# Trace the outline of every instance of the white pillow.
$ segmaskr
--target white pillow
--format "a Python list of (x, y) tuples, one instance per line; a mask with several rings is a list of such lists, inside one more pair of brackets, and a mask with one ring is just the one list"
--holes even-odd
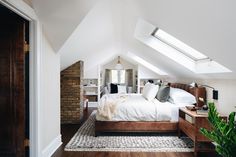
[(120, 85), (118, 85), (118, 93), (121, 94), (126, 94), (127, 93), (127, 89), (126, 86), (122, 85), (124, 86)]
[(143, 88), (142, 93), (142, 94), (147, 93), (148, 90), (150, 86), (150, 85), (149, 81), (148, 84), (147, 82)]
[(194, 96), (186, 91), (178, 88), (170, 88), (170, 92), (169, 97), (170, 95), (169, 101), (175, 104), (182, 104), (191, 105), (196, 103), (196, 99), (195, 96)]
[(149, 101), (153, 100), (155, 97), (158, 91), (159, 87), (158, 85), (150, 84), (152, 83), (149, 83), (145, 84), (142, 95), (143, 95), (143, 97), (147, 99)]

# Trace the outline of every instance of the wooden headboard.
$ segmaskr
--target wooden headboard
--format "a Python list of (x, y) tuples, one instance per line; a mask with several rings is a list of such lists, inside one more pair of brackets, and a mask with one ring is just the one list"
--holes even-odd
[(206, 99), (206, 91), (205, 87), (193, 87), (187, 84), (175, 83), (169, 83), (170, 86), (174, 88), (179, 88), (184, 90), (190, 93), (196, 97), (197, 104), (195, 105), (198, 107), (202, 107), (204, 104), (204, 102), (200, 101), (199, 98), (200, 97), (204, 99), (205, 101)]

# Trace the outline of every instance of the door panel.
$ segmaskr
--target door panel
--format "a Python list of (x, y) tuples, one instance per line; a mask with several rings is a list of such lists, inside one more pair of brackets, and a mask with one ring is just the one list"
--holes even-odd
[[(12, 103), (11, 94), (11, 74), (10, 76), (11, 68), (11, 57), (8, 52), (9, 48), (9, 44), (6, 44), (6, 40), (11, 40), (5, 34), (4, 36), (2, 32), (0, 42), (1, 44), (0, 49), (1, 47), (0, 58), (0, 88), (0, 123), (3, 127), (0, 130), (0, 152), (5, 151), (9, 152), (13, 148), (15, 144), (14, 138), (14, 130), (12, 124), (14, 124), (13, 116), (8, 116), (10, 115), (14, 115)], [(5, 40), (1, 40), (3, 36), (7, 39)]]
[(0, 122), (1, 126), (0, 133), (0, 157), (24, 157), (24, 51), (23, 47), (24, 41), (24, 20), (20, 17), (11, 12), (7, 12), (0, 6), (0, 17), (2, 21), (0, 25)]

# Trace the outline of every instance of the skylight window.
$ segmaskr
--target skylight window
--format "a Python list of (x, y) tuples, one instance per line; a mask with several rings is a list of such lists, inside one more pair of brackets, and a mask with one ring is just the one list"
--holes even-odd
[(157, 52), (162, 54), (179, 64), (197, 74), (223, 73), (228, 72), (232, 72), (231, 70), (227, 68), (215, 61), (203, 54), (191, 47), (167, 33), (148, 22), (142, 19), (139, 19), (136, 26), (134, 36), (136, 39), (157, 51)]
[(174, 37), (173, 36), (158, 28), (156, 28), (153, 33), (153, 36), (157, 38), (168, 45), (174, 48), (180, 52), (184, 54), (192, 59), (196, 61), (200, 60), (209, 59), (208, 57), (196, 50), (179, 40)]
[(160, 75), (168, 75), (168, 74), (155, 66), (143, 59), (138, 56), (134, 55), (133, 53), (129, 52), (128, 55), (130, 58), (142, 65), (152, 71)]

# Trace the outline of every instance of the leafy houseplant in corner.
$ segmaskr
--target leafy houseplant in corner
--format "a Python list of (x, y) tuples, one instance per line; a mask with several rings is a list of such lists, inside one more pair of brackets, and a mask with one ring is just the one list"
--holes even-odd
[(235, 157), (236, 155), (236, 130), (234, 121), (235, 113), (236, 112), (231, 112), (228, 118), (228, 122), (227, 122), (221, 118), (220, 117), (218, 113), (214, 104), (215, 103), (208, 103), (209, 108), (208, 119), (211, 125), (212, 125), (212, 129), (211, 131), (201, 127), (200, 132), (203, 134), (214, 142), (216, 146), (215, 150), (216, 148), (217, 153), (224, 157)]

